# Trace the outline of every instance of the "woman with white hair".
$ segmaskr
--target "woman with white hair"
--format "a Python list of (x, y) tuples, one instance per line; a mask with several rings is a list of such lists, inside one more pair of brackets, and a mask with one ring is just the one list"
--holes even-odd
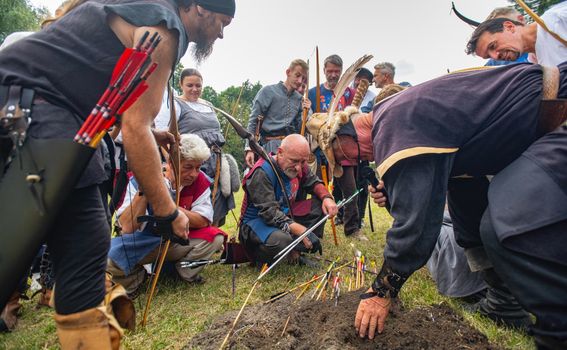
[[(199, 274), (204, 266), (193, 269), (181, 268), (181, 262), (209, 259), (214, 253), (221, 250), (226, 234), (218, 228), (211, 225), (213, 218), (213, 207), (211, 201), (210, 181), (200, 169), (203, 163), (210, 158), (210, 150), (205, 141), (195, 134), (183, 134), (180, 138), (179, 150), (181, 159), (179, 172), (180, 182), (180, 197), (179, 208), (189, 219), (189, 245), (184, 245), (172, 242), (165, 259), (175, 263), (176, 270), (182, 279), (190, 283), (204, 283), (203, 279)], [(152, 210), (135, 179), (131, 177), (124, 202), (117, 212), (119, 222), (122, 228), (124, 235), (112, 239), (108, 262), (108, 270), (112, 273), (114, 281), (124, 286), (129, 295), (135, 296), (137, 290), (144, 280), (146, 273), (142, 265), (154, 262), (159, 252), (160, 238), (154, 223), (140, 223), (136, 220), (139, 216), (152, 214)], [(164, 168), (164, 177), (170, 188), (175, 187), (170, 185), (175, 183), (175, 177), (170, 161)], [(171, 196), (175, 196), (173, 188)]]

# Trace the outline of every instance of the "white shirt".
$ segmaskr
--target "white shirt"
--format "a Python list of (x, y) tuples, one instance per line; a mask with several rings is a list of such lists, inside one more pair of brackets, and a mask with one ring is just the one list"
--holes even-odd
[[(537, 28), (537, 37), (535, 47), (537, 59), (539, 64), (547, 66), (556, 66), (563, 62), (567, 61), (567, 47), (559, 41), (551, 36), (548, 32), (538, 25)], [(548, 9), (541, 17), (544, 22), (549, 29), (557, 34), (564, 39), (567, 40), (567, 1), (555, 5)]]
[[(211, 201), (211, 191), (208, 187), (202, 194), (193, 201), (191, 206), (190, 211), (200, 214), (202, 216), (211, 223), (213, 220), (214, 210)], [(116, 212), (117, 217), (120, 217), (130, 205), (133, 200), (137, 194), (138, 190), (136, 185), (135, 187), (131, 180), (130, 180), (128, 184), (126, 193), (122, 204)], [(170, 188), (169, 180), (164, 179), (168, 188)], [(143, 223), (140, 229), (143, 230), (146, 224), (147, 223)], [(147, 215), (148, 211), (146, 210), (145, 214)]]

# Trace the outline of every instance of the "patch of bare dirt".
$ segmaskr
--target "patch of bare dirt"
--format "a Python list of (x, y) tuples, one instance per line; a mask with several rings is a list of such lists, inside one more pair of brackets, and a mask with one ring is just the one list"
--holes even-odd
[[(469, 325), (447, 305), (441, 305), (405, 310), (393, 307), (386, 324), (384, 332), (373, 340), (359, 338), (353, 326), (355, 313), (359, 303), (358, 292), (352, 292), (340, 297), (337, 307), (333, 301), (315, 301), (305, 298), (294, 304), (294, 296), (288, 296), (272, 303), (250, 306), (245, 309), (229, 341), (229, 349), (236, 349), (354, 349), (494, 349), (498, 349), (489, 344), (487, 338)], [(237, 310), (220, 316), (210, 325), (206, 331), (194, 337), (184, 349), (218, 349), (236, 316)], [(284, 332), (284, 326), (289, 316), (289, 322)]]

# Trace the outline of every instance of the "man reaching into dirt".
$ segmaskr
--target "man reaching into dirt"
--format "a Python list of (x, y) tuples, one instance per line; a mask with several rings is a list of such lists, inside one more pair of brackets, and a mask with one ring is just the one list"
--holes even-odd
[[(242, 221), (240, 229), (240, 238), (249, 254), (259, 265), (272, 263), (274, 256), (291, 243), (295, 238), (303, 233), (312, 225), (321, 219), (324, 214), (329, 214), (332, 218), (337, 212), (337, 205), (323, 184), (309, 169), (306, 163), (310, 152), (308, 143), (305, 138), (298, 134), (292, 134), (285, 137), (273, 158), (277, 169), (278, 176), (265, 159), (260, 159), (248, 173), (243, 180), (243, 187), (245, 191), (245, 196), (242, 206)], [(325, 225), (321, 225), (312, 233), (305, 238), (290, 254), (290, 260), (310, 264), (308, 260), (300, 256), (300, 252), (310, 252), (321, 251), (320, 239)], [(301, 201), (296, 201), (297, 195), (299, 191), (312, 194), (312, 199)], [(285, 195), (278, 181), (279, 174), (285, 188)], [(288, 196), (291, 209), (283, 196)]]
[[(451, 74), (408, 89), (375, 106), (371, 136), (373, 148), (361, 147), (361, 158), (375, 158), (378, 172), (384, 182), (394, 223), (388, 232), (381, 271), (369, 290), (362, 296), (355, 320), (355, 326), (360, 336), (372, 338), (383, 331), (391, 303), (412, 273), (424, 265), (430, 256), (440, 230), (446, 196), (453, 221), (457, 243), (465, 249), (471, 270), (485, 270), (487, 284), (508, 289), (524, 308), (538, 317), (532, 330), (542, 348), (564, 348), (567, 344), (566, 300), (567, 278), (564, 273), (567, 268), (567, 126), (558, 126), (564, 123), (567, 92), (567, 62), (548, 69), (538, 65), (519, 64), (495, 69)], [(366, 125), (365, 135), (369, 136), (368, 124), (355, 121), (356, 128)], [(361, 138), (358, 129), (359, 142), (369, 142), (371, 137)], [(348, 154), (351, 147), (336, 147)], [(490, 184), (486, 175), (495, 175)], [(543, 197), (546, 201), (533, 201)]]

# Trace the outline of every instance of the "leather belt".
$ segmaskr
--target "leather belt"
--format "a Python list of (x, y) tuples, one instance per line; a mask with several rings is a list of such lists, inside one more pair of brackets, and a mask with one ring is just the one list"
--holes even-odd
[(279, 135), (281, 136), (266, 136), (262, 137), (267, 141), (278, 140), (282, 140), (287, 136), (283, 135)]
[(559, 78), (560, 76), (558, 67), (552, 67), (542, 66), (543, 70), (543, 95), (538, 114), (537, 135), (541, 136), (554, 130), (564, 123), (567, 119), (567, 99), (557, 99), (559, 88)]

